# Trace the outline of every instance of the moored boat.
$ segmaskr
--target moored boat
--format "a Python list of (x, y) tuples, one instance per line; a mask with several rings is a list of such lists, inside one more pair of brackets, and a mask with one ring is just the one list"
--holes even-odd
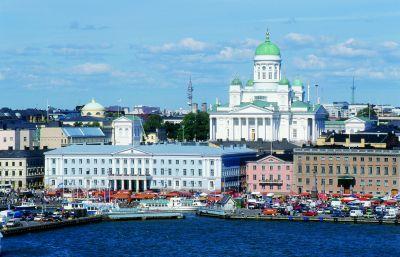
[(178, 197), (173, 197), (169, 199), (161, 199), (143, 200), (139, 202), (139, 208), (152, 211), (179, 211), (177, 212), (186, 211), (195, 211), (199, 209), (200, 207), (204, 207), (206, 205), (200, 201), (196, 199), (189, 199)]

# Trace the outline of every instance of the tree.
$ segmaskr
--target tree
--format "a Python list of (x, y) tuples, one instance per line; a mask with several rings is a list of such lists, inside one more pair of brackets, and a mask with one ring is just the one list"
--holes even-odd
[(369, 104), (369, 106), (365, 108), (360, 110), (359, 112), (358, 110), (357, 117), (376, 117), (377, 115), (373, 108), (373, 106), (370, 106)]
[(190, 113), (185, 116), (181, 124), (181, 128), (178, 133), (179, 137), (179, 139), (194, 140), (207, 140), (209, 136), (209, 117), (208, 113), (204, 112), (200, 112), (196, 113)]
[(74, 122), (73, 126), (76, 127), (82, 127), (83, 125), (83, 123), (81, 122), (76, 121), (78, 122)]
[(178, 133), (181, 126), (179, 125), (181, 124), (176, 124), (168, 122), (164, 123), (164, 125), (166, 132), (168, 140), (169, 139), (170, 139), (174, 140), (178, 138)]
[(146, 134), (150, 132), (154, 132), (157, 129), (162, 127), (162, 118), (160, 115), (152, 114), (150, 115), (149, 115), (143, 126), (144, 131), (145, 129)]
[(89, 122), (88, 127), (100, 127), (100, 123), (96, 121), (90, 123)]

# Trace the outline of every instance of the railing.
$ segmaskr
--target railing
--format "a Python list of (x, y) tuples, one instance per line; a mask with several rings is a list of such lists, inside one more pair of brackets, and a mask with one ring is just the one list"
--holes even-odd
[(275, 179), (271, 180), (266, 180), (267, 179), (263, 180), (259, 180), (259, 183), (262, 184), (283, 184), (283, 182), (284, 181)]

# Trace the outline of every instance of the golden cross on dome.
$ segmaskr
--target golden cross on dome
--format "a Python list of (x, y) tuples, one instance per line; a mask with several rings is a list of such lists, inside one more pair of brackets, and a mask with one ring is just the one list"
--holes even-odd
[(268, 28), (267, 27), (266, 38), (266, 42), (270, 41), (270, 33)]

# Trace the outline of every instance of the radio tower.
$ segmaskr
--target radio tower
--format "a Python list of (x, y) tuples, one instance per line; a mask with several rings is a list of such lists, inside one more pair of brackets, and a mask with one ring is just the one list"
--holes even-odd
[(351, 90), (351, 94), (352, 92), (351, 96), (351, 100), (352, 104), (355, 104), (355, 89), (356, 89), (354, 81), (354, 77), (353, 75), (353, 80)]
[(190, 77), (187, 90), (188, 103), (187, 103), (191, 110), (193, 98), (193, 88), (191, 80), (191, 75)]

